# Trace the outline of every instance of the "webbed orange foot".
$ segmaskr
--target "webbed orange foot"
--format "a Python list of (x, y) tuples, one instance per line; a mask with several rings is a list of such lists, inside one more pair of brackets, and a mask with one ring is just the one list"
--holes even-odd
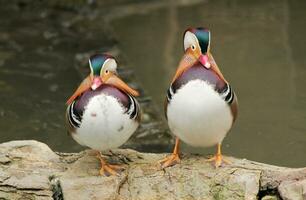
[(231, 162), (224, 158), (221, 152), (221, 144), (218, 144), (217, 149), (217, 153), (213, 156), (205, 161), (208, 162), (214, 162), (214, 164), (215, 168), (219, 168), (223, 163), (228, 164), (232, 163)]
[(160, 165), (162, 169), (175, 165), (179, 163), (180, 163), (179, 150), (179, 140), (180, 139), (176, 138), (175, 146), (173, 152), (170, 156), (168, 156), (165, 158), (157, 162), (160, 164)]
[(124, 169), (125, 168), (121, 165), (112, 165), (107, 163), (102, 157), (101, 153), (99, 152), (97, 152), (97, 157), (100, 161), (101, 165), (101, 168), (99, 172), (100, 175), (107, 176), (115, 175), (116, 176), (120, 175), (121, 173)]
[(105, 176), (112, 176), (110, 175), (118, 176), (120, 175), (123, 170), (124, 172), (124, 167), (120, 165), (113, 165), (107, 164), (103, 164), (101, 167), (100, 172), (99, 170), (100, 175)]
[(165, 158), (157, 162), (160, 164), (160, 165), (162, 169), (172, 166), (176, 165), (176, 164), (180, 163), (180, 158), (178, 154), (173, 154), (175, 153), (171, 154), (172, 155), (168, 156)]
[(205, 160), (207, 162), (214, 162), (214, 164), (215, 168), (219, 168), (223, 163), (227, 164), (231, 164), (229, 163), (231, 162), (226, 159), (220, 154), (220, 155), (217, 154), (215, 155), (210, 158)]

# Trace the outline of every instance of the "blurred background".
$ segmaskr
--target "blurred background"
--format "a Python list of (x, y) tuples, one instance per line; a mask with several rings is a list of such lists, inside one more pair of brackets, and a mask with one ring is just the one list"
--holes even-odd
[[(182, 33), (188, 27), (208, 26), (212, 34), (212, 52), (224, 75), (234, 88), (239, 99), (239, 117), (234, 127), (223, 142), (223, 151), (227, 155), (273, 164), (292, 167), (301, 167), (306, 165), (306, 55), (306, 1), (272, 0), (268, 1), (262, 0), (253, 1), (237, 0), (146, 0), (131, 0), (97, 1), (91, 0), (57, 0), (51, 1), (17, 0), (8, 1), (0, 0), (0, 142), (21, 139), (35, 139), (46, 143), (55, 151), (75, 152), (84, 149), (66, 134), (64, 115), (66, 107), (65, 102), (89, 71), (87, 64), (90, 53), (107, 51), (118, 57), (120, 68), (119, 72), (124, 80), (141, 91), (142, 95), (139, 99), (144, 110), (143, 124), (125, 146), (131, 148), (147, 152), (170, 152), (173, 146), (173, 141), (164, 118), (163, 105), (165, 94), (183, 52)], [(183, 145), (183, 152), (209, 154), (214, 152), (214, 148), (202, 149)]]

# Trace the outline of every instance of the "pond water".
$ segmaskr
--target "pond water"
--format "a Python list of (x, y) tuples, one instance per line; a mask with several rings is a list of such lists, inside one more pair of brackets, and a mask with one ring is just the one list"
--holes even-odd
[[(148, 92), (158, 104), (162, 114), (163, 112), (163, 103), (167, 89), (183, 52), (182, 33), (188, 26), (204, 26), (210, 28), (212, 35), (212, 52), (224, 75), (234, 88), (239, 100), (239, 117), (234, 127), (224, 141), (223, 150), (226, 154), (272, 164), (297, 167), (306, 165), (306, 92), (305, 88), (306, 82), (306, 21), (305, 2), (301, 1), (209, 1), (193, 5), (186, 6), (171, 0), (168, 5), (154, 9), (148, 9), (144, 6), (137, 14), (114, 20), (112, 23), (121, 47), (138, 78)], [(211, 149), (200, 149), (184, 145), (183, 150), (189, 152), (202, 153), (206, 154), (215, 151)]]
[[(112, 12), (104, 6), (94, 9), (90, 6), (80, 11), (62, 6), (46, 6), (41, 3), (28, 5), (27, 1), (14, 1), (0, 3), (0, 87), (1, 94), (0, 115), (0, 142), (16, 139), (35, 139), (45, 142), (57, 151), (78, 151), (83, 148), (72, 140), (66, 133), (64, 122), (65, 101), (86, 74), (76, 68), (85, 66), (78, 62), (84, 54), (98, 50), (102, 51), (113, 47), (114, 41), (108, 39), (109, 35), (102, 21), (108, 21), (113, 30), (126, 61), (135, 72), (137, 79), (156, 104), (162, 118), (165, 93), (182, 53), (182, 33), (189, 26), (205, 26), (210, 28), (212, 33), (212, 51), (216, 60), (224, 75), (234, 88), (239, 98), (239, 117), (234, 127), (224, 141), (223, 149), (225, 154), (267, 163), (295, 167), (306, 166), (306, 55), (306, 14), (305, 9), (306, 1), (245, 1), (241, 0), (221, 1), (167, 1), (149, 1), (145, 3), (132, 0), (122, 6), (110, 5)], [(182, 151), (207, 154), (214, 152), (214, 148), (200, 149), (184, 145)], [(166, 149), (143, 148), (144, 151), (158, 152)]]
[[(77, 66), (85, 67), (76, 61), (77, 54), (100, 49), (102, 43), (104, 47), (110, 46), (109, 41), (104, 34), (103, 28), (97, 28), (94, 23), (85, 23), (90, 16), (85, 14), (81, 15), (74, 9), (66, 9), (49, 5), (36, 1), (10, 1), (10, 3), (6, 2), (0, 2), (0, 88), (1, 95), (0, 112), (0, 142), (21, 139), (33, 139), (45, 142), (53, 149), (59, 151), (78, 151), (83, 148), (75, 142), (66, 133), (64, 115), (66, 107), (65, 102), (82, 79), (86, 73), (80, 74), (76, 67)], [(84, 22), (84, 25), (79, 25)]]

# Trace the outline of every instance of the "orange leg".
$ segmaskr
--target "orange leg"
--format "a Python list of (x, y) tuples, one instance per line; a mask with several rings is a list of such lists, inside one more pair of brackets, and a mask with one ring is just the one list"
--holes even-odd
[(97, 158), (100, 160), (101, 166), (100, 172), (99, 170), (100, 175), (108, 176), (113, 175), (120, 175), (120, 174), (124, 169), (124, 167), (120, 165), (115, 165), (107, 164), (107, 163), (102, 157), (100, 152), (98, 150), (97, 154)]
[(157, 162), (161, 165), (162, 170), (164, 168), (166, 168), (172, 166), (176, 164), (180, 163), (179, 151), (179, 147), (180, 143), (179, 138), (176, 138), (175, 146), (173, 152), (170, 156), (168, 156), (165, 158)]
[(206, 160), (208, 162), (213, 162), (214, 160), (215, 164), (214, 164), (216, 168), (217, 168), (221, 166), (223, 162), (227, 164), (230, 164), (230, 162), (223, 157), (221, 151), (221, 143), (218, 143), (217, 148), (217, 152), (213, 157)]

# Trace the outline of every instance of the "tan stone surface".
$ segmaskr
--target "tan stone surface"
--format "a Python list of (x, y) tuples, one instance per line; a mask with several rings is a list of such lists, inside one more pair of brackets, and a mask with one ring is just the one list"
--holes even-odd
[(173, 167), (161, 170), (157, 164), (157, 160), (163, 158), (166, 154), (157, 154), (141, 153), (127, 149), (114, 150), (112, 154), (106, 152), (105, 156), (110, 162), (119, 163), (125, 163), (126, 169), (120, 177), (103, 177), (98, 175), (99, 169), (99, 162), (91, 150), (75, 153), (55, 153), (45, 144), (35, 141), (14, 141), (0, 144), (0, 199), (65, 199), (69, 200), (82, 199), (179, 199), (236, 199), (258, 199), (256, 198), (271, 199), (305, 199), (306, 177), (306, 168), (296, 169), (285, 168), (263, 164), (243, 159), (227, 158), (232, 161), (231, 165), (216, 169), (205, 161), (203, 156), (183, 155), (182, 163)]

